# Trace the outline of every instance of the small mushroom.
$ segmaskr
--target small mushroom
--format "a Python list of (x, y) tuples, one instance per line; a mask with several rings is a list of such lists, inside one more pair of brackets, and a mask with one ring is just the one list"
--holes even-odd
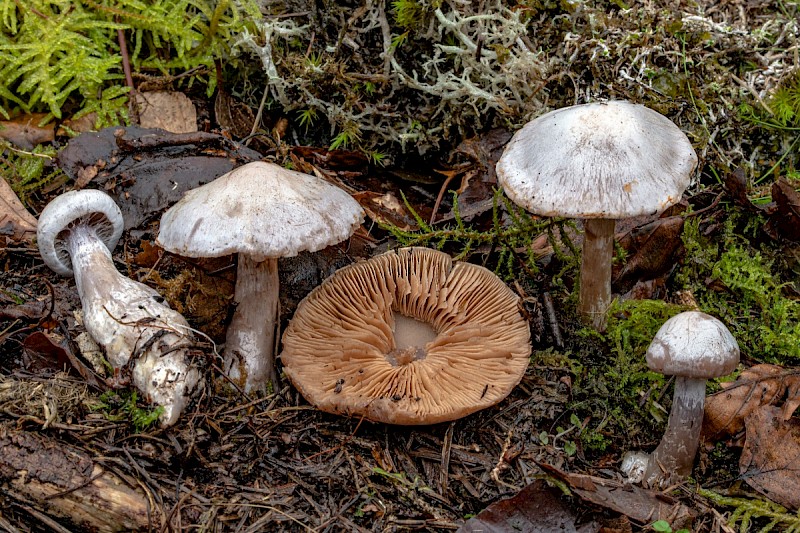
[(611, 273), (615, 219), (659, 213), (679, 200), (697, 163), (697, 157), (686, 135), (666, 117), (644, 106), (624, 101), (611, 101), (566, 107), (543, 115), (530, 122), (514, 135), (497, 164), (498, 182), (512, 201), (535, 214), (583, 219), (584, 235), (580, 283), (579, 311), (599, 331), (605, 330), (605, 314), (611, 301)]
[(707, 379), (724, 376), (734, 371), (738, 364), (740, 352), (736, 340), (722, 322), (707, 314), (699, 311), (688, 311), (679, 314), (666, 321), (658, 331), (647, 351), (646, 357), (648, 365), (653, 371), (676, 376), (673, 401), (666, 431), (657, 448), (648, 457), (640, 452), (629, 454), (624, 458), (622, 468), (633, 482), (641, 481), (648, 486), (665, 486), (689, 477), (699, 444), (699, 440), (703, 417)]
[(531, 349), (529, 325), (520, 312), (520, 298), (489, 270), (473, 264), (453, 261), (446, 253), (424, 248), (403, 248), (342, 268), (317, 287), (302, 301), (284, 334), (281, 359), (286, 375), (306, 399), (317, 408), (331, 413), (361, 416), (373, 421), (407, 425), (431, 424), (453, 420), (498, 403), (520, 382), (528, 365)]
[(318, 178), (265, 162), (254, 162), (239, 167), (207, 184), (189, 191), (162, 216), (157, 242), (168, 251), (188, 257), (217, 257), (238, 253), (237, 277), (234, 298), (236, 307), (227, 331), (223, 368), (226, 374), (246, 392), (266, 390), (268, 382), (278, 385), (274, 365), (275, 333), (278, 326), (279, 282), (277, 260), (282, 257), (292, 257), (303, 251), (313, 252), (349, 238), (363, 220), (364, 213), (358, 203), (345, 191)]
[(164, 299), (153, 289), (120, 274), (113, 264), (111, 252), (122, 235), (123, 221), (120, 209), (108, 195), (98, 190), (70, 191), (57, 197), (44, 208), (38, 220), (37, 240), (42, 260), (53, 270), (63, 276), (74, 276), (83, 311), (83, 320), (87, 332), (103, 349), (117, 379), (124, 380), (120, 373), (130, 364), (133, 383), (149, 401), (164, 408), (160, 421), (165, 427), (175, 422), (193, 394), (199, 390), (201, 373), (193, 363), (189, 350), (192, 339), (187, 321), (164, 303)]

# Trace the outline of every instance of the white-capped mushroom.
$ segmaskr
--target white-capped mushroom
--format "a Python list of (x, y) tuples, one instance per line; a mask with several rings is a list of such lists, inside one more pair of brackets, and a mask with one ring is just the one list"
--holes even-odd
[(123, 222), (120, 209), (108, 195), (98, 190), (70, 191), (56, 198), (43, 209), (38, 222), (37, 239), (41, 257), (50, 268), (64, 276), (74, 275), (77, 289), (83, 308), (84, 325), (88, 333), (102, 348), (118, 379), (125, 380), (129, 376), (121, 375), (130, 364), (132, 381), (148, 401), (165, 408), (159, 420), (164, 425), (171, 425), (176, 421), (192, 395), (199, 389), (201, 374), (188, 351), (193, 338), (183, 316), (167, 306), (162, 298), (154, 289), (120, 274), (113, 264), (111, 253), (122, 234)]
[(364, 213), (358, 203), (345, 191), (318, 178), (265, 162), (253, 162), (237, 168), (209, 183), (190, 191), (162, 216), (157, 242), (168, 251), (188, 257), (216, 257), (238, 253), (237, 278), (234, 297), (236, 308), (227, 332), (223, 371), (246, 392), (266, 389), (268, 382), (277, 383), (274, 365), (275, 335), (278, 322), (279, 284), (277, 258), (294, 256), (303, 251), (316, 251), (349, 238), (363, 220)]
[(584, 235), (580, 284), (579, 312), (599, 330), (605, 329), (605, 314), (611, 301), (611, 273), (615, 219), (659, 213), (679, 200), (697, 163), (697, 157), (686, 135), (666, 117), (644, 106), (622, 100), (566, 107), (543, 115), (525, 125), (510, 141), (497, 165), (498, 182), (512, 201), (535, 214), (583, 219)]
[(722, 322), (707, 314), (699, 311), (689, 311), (678, 314), (666, 321), (658, 331), (647, 351), (647, 363), (651, 370), (676, 377), (672, 407), (665, 433), (657, 448), (648, 456), (640, 452), (626, 455), (622, 468), (633, 481), (641, 481), (648, 486), (661, 486), (677, 482), (689, 476), (698, 448), (704, 412), (704, 405), (707, 379), (725, 376), (734, 371), (738, 364), (740, 352), (736, 340)]

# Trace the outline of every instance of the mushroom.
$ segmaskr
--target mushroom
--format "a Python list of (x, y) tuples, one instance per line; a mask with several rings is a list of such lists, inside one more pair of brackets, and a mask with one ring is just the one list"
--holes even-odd
[(163, 298), (153, 289), (120, 274), (113, 264), (111, 253), (122, 235), (123, 221), (120, 209), (108, 195), (98, 190), (70, 191), (57, 197), (43, 209), (38, 220), (37, 240), (42, 260), (53, 270), (63, 276), (74, 276), (83, 311), (84, 326), (91, 337), (102, 347), (118, 381), (127, 379), (121, 372), (130, 365), (133, 383), (149, 401), (164, 408), (159, 420), (164, 427), (175, 422), (193, 394), (201, 390), (200, 372), (193, 362), (189, 349), (192, 342), (189, 326), (183, 316), (166, 305)]
[(520, 298), (488, 269), (464, 262), (454, 262), (449, 255), (435, 250), (415, 247), (392, 251), (338, 270), (301, 301), (283, 336), (282, 362), (286, 376), (310, 403), (329, 413), (362, 416), (372, 421), (406, 425), (430, 424), (454, 420), (502, 401), (520, 381), (528, 365), (531, 350), (529, 325), (520, 312)]
[(265, 162), (253, 162), (237, 168), (207, 184), (189, 191), (162, 216), (157, 242), (168, 251), (188, 257), (217, 257), (238, 253), (237, 278), (234, 292), (235, 310), (227, 331), (223, 370), (229, 378), (246, 392), (266, 390), (268, 383), (278, 385), (274, 365), (275, 331), (278, 326), (279, 282), (277, 258), (294, 256), (303, 251), (313, 252), (349, 238), (363, 220), (364, 214), (358, 203), (345, 191), (318, 178)]
[(643, 481), (646, 486), (666, 486), (689, 476), (698, 447), (704, 412), (706, 379), (724, 376), (734, 371), (738, 364), (740, 352), (736, 340), (722, 322), (707, 314), (699, 311), (688, 311), (679, 314), (666, 321), (658, 331), (647, 351), (646, 357), (649, 368), (663, 374), (676, 376), (673, 403), (665, 433), (657, 448), (648, 456), (640, 452), (626, 455), (622, 468), (633, 482)]
[(605, 330), (605, 314), (611, 300), (611, 272), (615, 219), (659, 213), (679, 200), (697, 163), (697, 157), (686, 135), (666, 117), (644, 106), (624, 101), (611, 101), (566, 107), (545, 114), (528, 123), (514, 135), (497, 164), (498, 182), (512, 201), (535, 214), (583, 219), (584, 235), (580, 281), (579, 312), (599, 331)]

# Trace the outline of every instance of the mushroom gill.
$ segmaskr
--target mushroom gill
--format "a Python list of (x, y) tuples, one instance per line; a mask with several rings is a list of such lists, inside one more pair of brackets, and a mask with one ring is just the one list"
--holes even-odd
[(519, 383), (525, 371), (531, 349), (529, 327), (519, 310), (518, 297), (488, 269), (467, 263), (455, 262), (445, 253), (425, 248), (404, 248), (342, 268), (302, 300), (283, 337), (282, 360), (287, 376), (309, 402), (326, 412), (356, 415), (375, 421), (400, 424), (429, 424), (456, 419), (501, 401)]

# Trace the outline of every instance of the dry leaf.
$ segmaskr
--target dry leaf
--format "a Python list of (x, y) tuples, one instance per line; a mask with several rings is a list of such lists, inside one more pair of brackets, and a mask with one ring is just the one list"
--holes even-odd
[(22, 204), (19, 199), (5, 179), (0, 179), (0, 234), (6, 237), (6, 242), (11, 241), (18, 243), (21, 242), (31, 243), (36, 233), (37, 222), (36, 218), (28, 212)]
[(561, 498), (560, 491), (550, 487), (544, 481), (538, 480), (519, 491), (517, 495), (494, 503), (462, 525), (457, 533), (511, 533), (523, 531), (533, 533), (566, 532), (597, 532), (601, 530), (600, 524), (593, 521), (577, 526), (580, 513)]
[(140, 127), (145, 128), (159, 128), (174, 133), (189, 133), (198, 131), (197, 124), (197, 114), (195, 106), (185, 94), (178, 92), (154, 91), (150, 92), (136, 93), (133, 98), (138, 108)]
[[(50, 122), (42, 126), (38, 125), (48, 116), (43, 113), (33, 113), (19, 116), (10, 121), (0, 121), (0, 139), (4, 139), (25, 150), (30, 150), (37, 145), (54, 141), (56, 133), (56, 122)], [(58, 135), (65, 135), (65, 128), (77, 132), (89, 131), (95, 126), (96, 114), (90, 113), (76, 120), (66, 120), (58, 130)]]
[(744, 371), (736, 381), (723, 384), (724, 389), (708, 397), (705, 406), (705, 414), (702, 433), (702, 439), (709, 442), (714, 442), (722, 438), (735, 437), (744, 430), (746, 418), (764, 405), (777, 405), (783, 403), (783, 417), (788, 420), (800, 402), (800, 373), (796, 370), (787, 370), (779, 366), (767, 364), (759, 364)]
[(681, 236), (685, 219), (680, 216), (670, 216), (633, 228), (619, 238), (619, 244), (628, 254), (627, 260), (614, 268), (613, 283), (616, 292), (627, 292), (639, 281), (656, 279), (672, 269), (674, 265), (674, 254), (680, 247), (682, 243)]
[(768, 405), (757, 408), (745, 419), (746, 431), (746, 439), (740, 460), (740, 472), (743, 478), (748, 484), (771, 500), (791, 509), (800, 509), (800, 421), (795, 419), (785, 420), (781, 408)]
[(775, 202), (775, 209), (770, 215), (769, 221), (767, 225), (767, 231), (774, 237), (781, 237), (793, 241), (800, 241), (800, 196), (791, 184), (786, 179), (782, 178), (773, 183), (771, 191), (772, 197)]

